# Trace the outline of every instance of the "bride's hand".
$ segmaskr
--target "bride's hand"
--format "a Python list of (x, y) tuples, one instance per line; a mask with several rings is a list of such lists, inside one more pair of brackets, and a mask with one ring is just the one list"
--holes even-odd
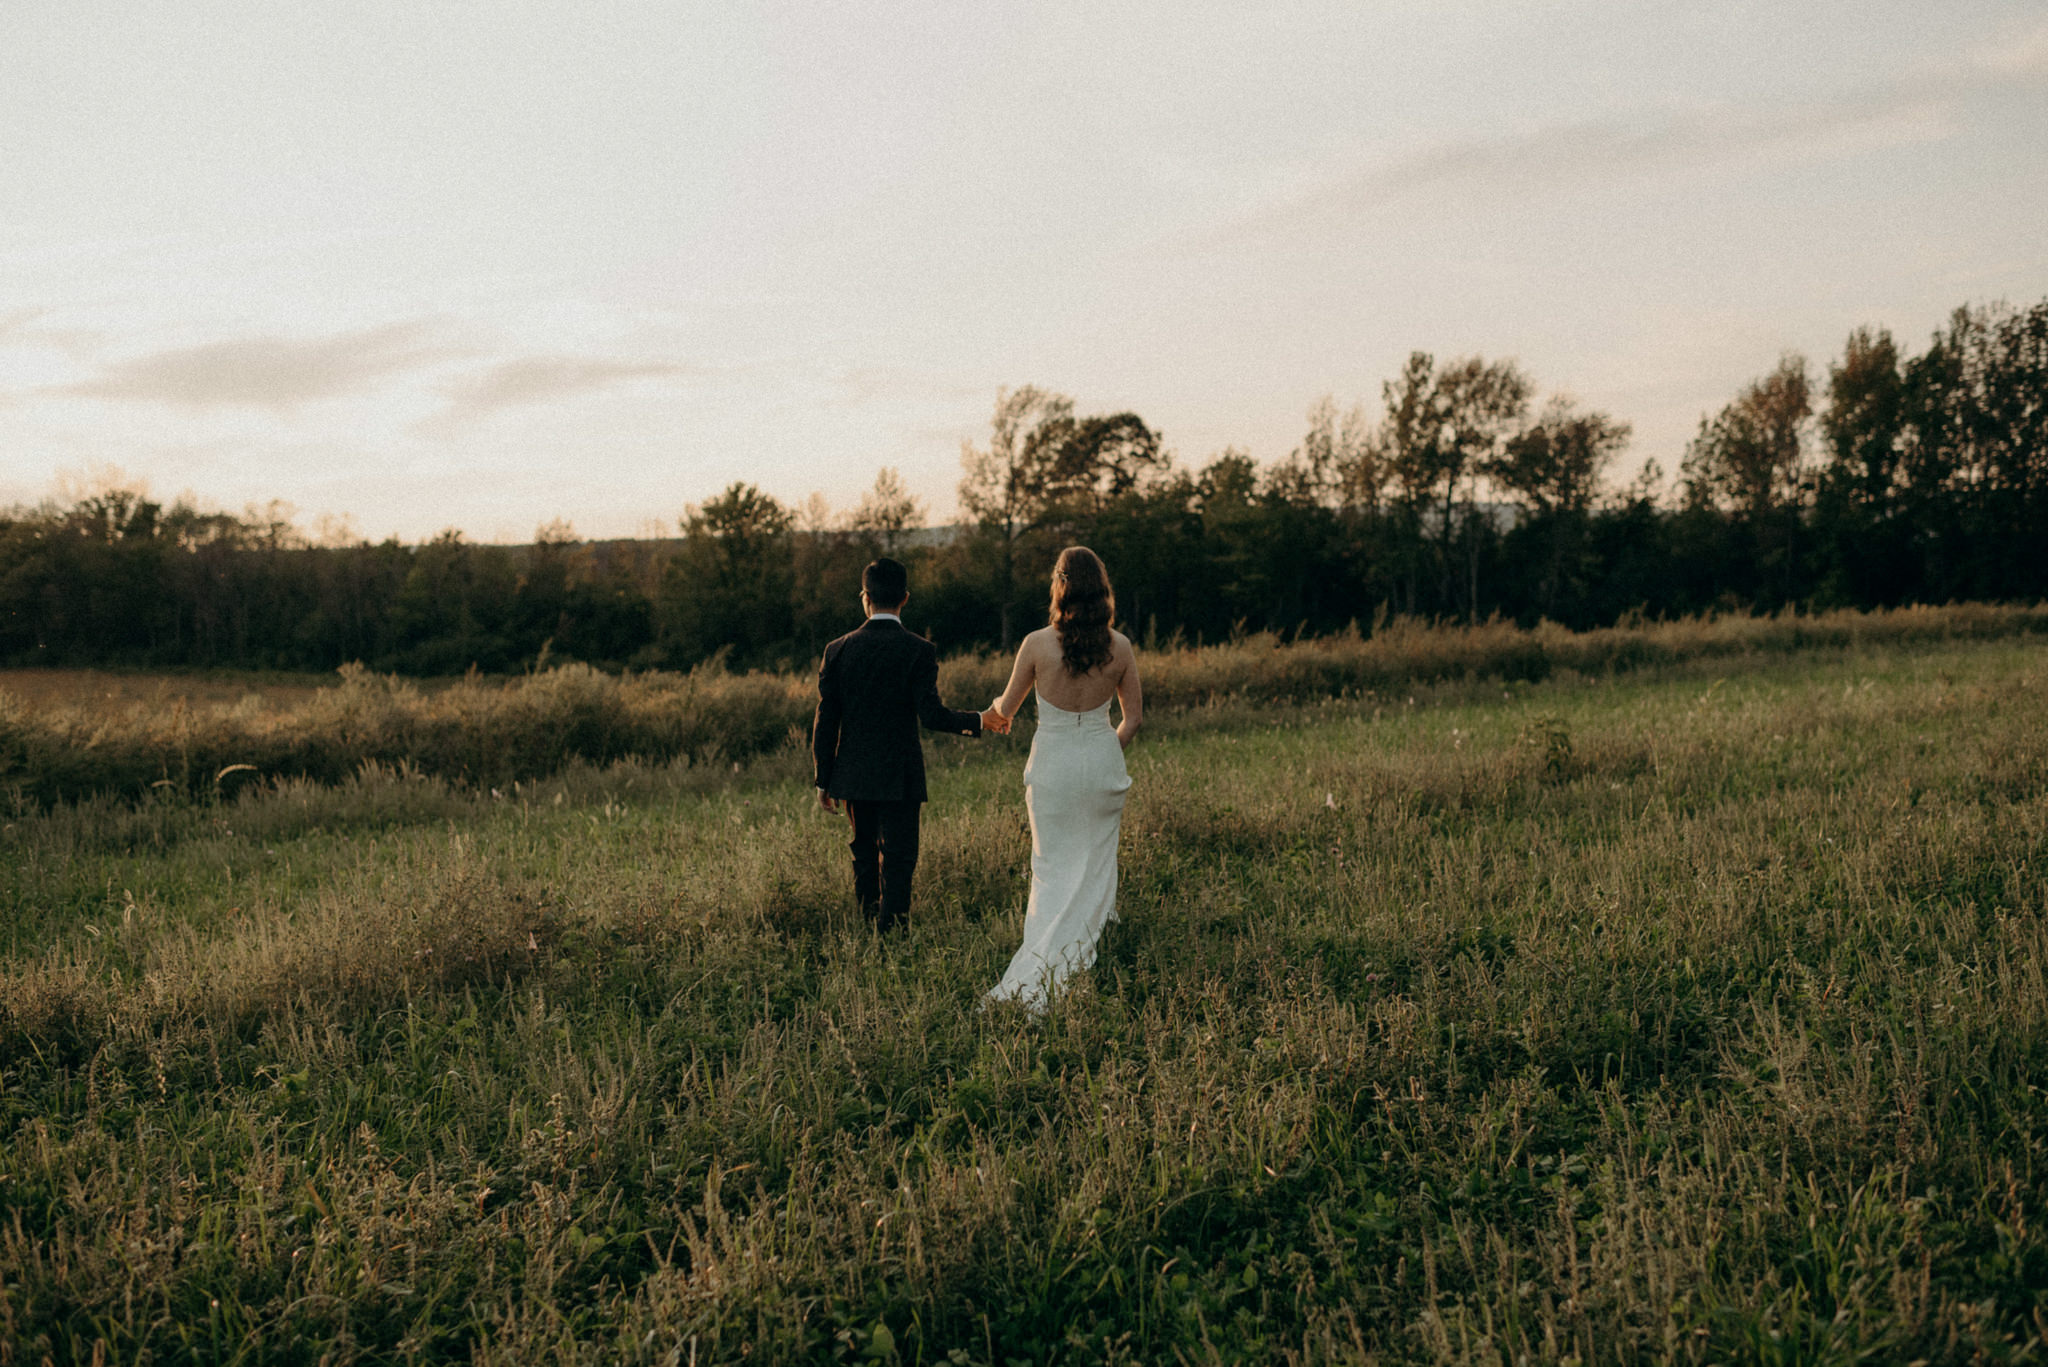
[(981, 714), (982, 725), (985, 731), (1006, 735), (1010, 729), (1010, 719), (992, 706)]

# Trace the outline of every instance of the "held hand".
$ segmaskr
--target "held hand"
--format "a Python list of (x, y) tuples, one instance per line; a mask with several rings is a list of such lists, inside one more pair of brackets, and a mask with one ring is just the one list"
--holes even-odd
[(818, 796), (821, 807), (829, 814), (838, 814), (841, 805), (839, 801), (831, 796), (823, 789), (818, 789)]
[(1012, 720), (991, 706), (981, 713), (981, 722), (984, 730), (998, 734), (1007, 735), (1010, 730)]

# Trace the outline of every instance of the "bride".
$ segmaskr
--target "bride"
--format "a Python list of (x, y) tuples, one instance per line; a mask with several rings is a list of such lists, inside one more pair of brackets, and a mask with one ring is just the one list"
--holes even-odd
[[(1116, 864), (1121, 815), (1130, 781), (1123, 754), (1142, 722), (1142, 696), (1134, 652), (1128, 638), (1113, 629), (1114, 595), (1101, 559), (1084, 546), (1062, 551), (1052, 574), (1050, 623), (1022, 641), (1008, 686), (992, 707), (1008, 719), (1036, 684), (1039, 723), (1023, 777), (1032, 832), (1031, 886), (1021, 946), (989, 998), (1018, 1001), (1037, 1011), (1068, 976), (1093, 964), (1100, 932), (1115, 916)], [(1121, 703), (1121, 721), (1112, 731), (1108, 714), (1112, 697)]]

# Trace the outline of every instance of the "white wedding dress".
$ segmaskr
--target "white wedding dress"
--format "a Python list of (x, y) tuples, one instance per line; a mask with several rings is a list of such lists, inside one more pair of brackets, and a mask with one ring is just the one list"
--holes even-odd
[(1116, 914), (1117, 856), (1121, 815), (1130, 782), (1123, 751), (1108, 717), (1110, 700), (1086, 712), (1067, 712), (1037, 696), (1038, 725), (1023, 777), (1032, 832), (1031, 884), (1021, 944), (999, 984), (987, 994), (993, 1000), (1015, 1000), (1041, 1011), (1052, 992), (1069, 976), (1092, 965), (1099, 936)]

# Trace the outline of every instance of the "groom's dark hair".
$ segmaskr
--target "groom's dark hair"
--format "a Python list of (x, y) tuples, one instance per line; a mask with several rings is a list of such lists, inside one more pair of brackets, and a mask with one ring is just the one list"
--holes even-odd
[(907, 570), (901, 563), (891, 558), (884, 557), (877, 559), (866, 566), (862, 575), (862, 587), (873, 607), (886, 610), (900, 607), (907, 597)]

